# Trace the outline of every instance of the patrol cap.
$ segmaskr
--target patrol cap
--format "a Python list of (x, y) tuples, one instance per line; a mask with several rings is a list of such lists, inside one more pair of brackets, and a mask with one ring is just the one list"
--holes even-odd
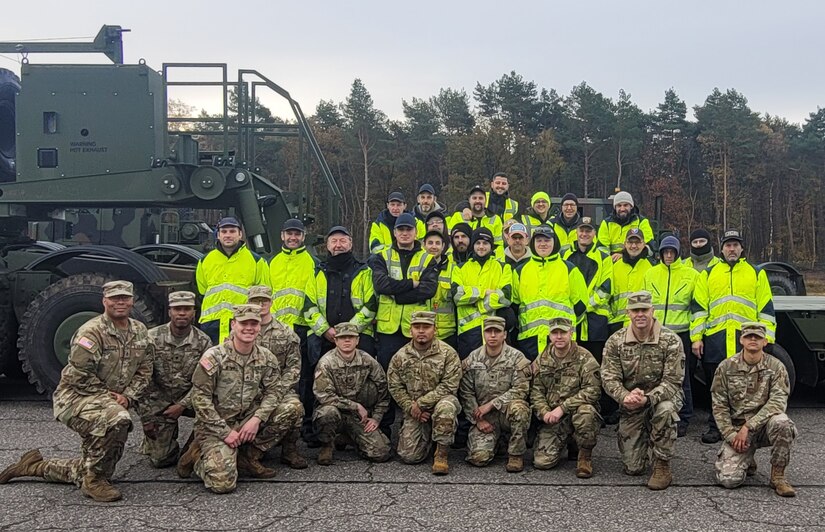
[(301, 220), (297, 218), (290, 218), (285, 221), (282, 227), (282, 231), (292, 230), (296, 230), (305, 233), (306, 231), (305, 226)]
[(257, 298), (264, 298), (272, 301), (272, 290), (270, 286), (264, 285), (256, 285), (249, 288), (248, 293), (248, 301)]
[(742, 324), (742, 328), (741, 332), (742, 336), (750, 335), (754, 335), (758, 336), (762, 338), (766, 338), (767, 334), (766, 328), (764, 324), (759, 322), (746, 322)]
[(646, 291), (632, 292), (628, 297), (626, 308), (629, 310), (636, 310), (653, 308), (651, 292)]
[(634, 238), (640, 240), (638, 241), (644, 242), (644, 237), (641, 229), (637, 228), (630, 228), (627, 233), (625, 239), (626, 242)]
[(339, 324), (334, 327), (335, 331), (335, 338), (344, 337), (358, 337), (359, 335), (358, 327), (356, 324), (349, 322), (344, 322)]
[(240, 229), (241, 225), (238, 220), (234, 217), (225, 217), (219, 220), (217, 225), (217, 229), (220, 229), (224, 227), (236, 227)]
[(403, 202), (401, 203), (406, 203), (406, 201), (402, 192), (397, 191), (389, 194), (387, 198), (387, 203), (394, 201)]
[(594, 230), (596, 229), (591, 217), (582, 217), (576, 227), (578, 228), (583, 227), (588, 227)]
[(435, 312), (427, 311), (416, 311), (411, 314), (410, 324), (424, 324), (435, 325), (436, 317)]
[(573, 325), (572, 321), (568, 318), (564, 317), (556, 317), (549, 321), (549, 331), (552, 332), (555, 330), (561, 330), (567, 332), (573, 330)]
[(396, 228), (403, 227), (407, 227), (416, 228), (416, 220), (414, 216), (410, 213), (404, 212), (397, 217), (394, 227)]
[(434, 189), (431, 184), (427, 183), (421, 185), (418, 191), (418, 194), (427, 193), (434, 195), (435, 195), (435, 193)]
[(483, 321), (483, 330), (492, 329), (497, 329), (501, 331), (506, 330), (506, 322), (505, 318), (498, 316), (492, 316), (486, 317)]
[(118, 296), (127, 296), (134, 297), (133, 283), (123, 280), (109, 281), (103, 285), (103, 296), (108, 298)]
[(253, 304), (243, 304), (239, 305), (233, 306), (233, 319), (239, 321), (254, 320), (260, 322), (261, 320), (261, 307)]
[(169, 294), (168, 299), (168, 306), (173, 307), (190, 306), (194, 307), (196, 303), (196, 296), (193, 292), (187, 291), (176, 291)]
[(744, 243), (743, 237), (741, 235), (740, 231), (735, 229), (730, 229), (725, 231), (723, 236), (721, 240), (721, 245), (731, 240), (735, 240), (741, 243), (740, 244)]
[(351, 234), (349, 230), (345, 227), (340, 225), (336, 225), (331, 228), (327, 233), (327, 237), (329, 237), (335, 234), (343, 234), (351, 237)]

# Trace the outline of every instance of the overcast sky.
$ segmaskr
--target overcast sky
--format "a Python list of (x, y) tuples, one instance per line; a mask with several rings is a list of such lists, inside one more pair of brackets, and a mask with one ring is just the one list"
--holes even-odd
[[(746, 96), (753, 111), (781, 116), (799, 124), (825, 102), (825, 30), (825, 1), (709, 1), (675, 2), (666, 0), (493, 2), (487, 0), (468, 2), (418, 0), (414, 2), (370, 1), (333, 2), (213, 1), (51, 1), (3, 2), (0, 41), (93, 36), (105, 22), (133, 30), (124, 36), (125, 62), (134, 63), (141, 57), (158, 70), (164, 62), (228, 62), (230, 69), (255, 68), (290, 92), (310, 115), (320, 99), (344, 101), (355, 78), (361, 78), (379, 107), (392, 118), (402, 118), (401, 100), (434, 95), (442, 88), (464, 89), (470, 94), (478, 81), (485, 85), (513, 70), (542, 87), (555, 88), (563, 95), (582, 80), (613, 99), (623, 87), (643, 110), (653, 110), (671, 86), (690, 107), (701, 104), (714, 87), (736, 89)], [(205, 94), (173, 94), (198, 106), (212, 108)], [(20, 71), (14, 54), (3, 54), (0, 67)], [(263, 101), (278, 114), (286, 115), (271, 99)], [(31, 57), (32, 62), (52, 61), (55, 56)]]

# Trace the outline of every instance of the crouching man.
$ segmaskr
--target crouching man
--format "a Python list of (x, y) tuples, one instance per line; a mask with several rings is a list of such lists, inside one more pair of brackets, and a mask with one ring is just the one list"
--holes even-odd
[(384, 462), (390, 458), (390, 442), (386, 435), (377, 428), (389, 405), (386, 374), (378, 361), (364, 351), (357, 348), (359, 340), (359, 325), (347, 322), (335, 326), (335, 349), (329, 351), (320, 358), (315, 370), (313, 390), (317, 401), (317, 406), (313, 414), (313, 424), (322, 446), (317, 460), (320, 465), (330, 465), (333, 461), (334, 443), (338, 434), (345, 436), (354, 444), (358, 454), (373, 462)]
[(785, 478), (784, 473), (790, 457), (790, 450), (796, 434), (795, 425), (785, 413), (789, 394), (789, 378), (784, 365), (776, 358), (767, 355), (763, 350), (767, 344), (765, 324), (757, 322), (743, 323), (740, 341), (743, 349), (734, 356), (723, 361), (716, 370), (711, 390), (714, 416), (724, 441), (717, 457), (715, 468), (717, 482), (727, 488), (735, 488), (742, 484), (747, 477), (756, 473), (755, 450), (761, 447), (772, 447), (770, 461), (772, 465), (770, 483), (778, 495), (785, 497), (795, 497), (795, 491)]

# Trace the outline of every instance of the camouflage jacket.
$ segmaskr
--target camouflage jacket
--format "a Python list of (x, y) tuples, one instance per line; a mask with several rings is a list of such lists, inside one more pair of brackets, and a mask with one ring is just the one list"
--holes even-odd
[[(322, 356), (317, 365), (314, 377), (313, 391), (319, 404), (334, 406), (340, 410), (357, 414), (357, 397), (360, 391), (371, 381), (377, 390), (377, 401), (369, 415), (379, 423), (389, 406), (389, 398), (387, 390), (387, 377), (381, 365), (367, 353), (361, 350), (357, 350), (352, 360), (347, 362), (339, 355), (337, 349), (333, 349)], [(371, 405), (362, 405), (369, 411)]]
[(278, 320), (274, 319), (267, 324), (261, 324), (261, 331), (257, 340), (258, 345), (266, 348), (276, 356), (280, 365), (281, 377), (287, 390), (295, 390), (300, 378), (301, 363), (300, 340), (298, 336), (289, 326)]
[(62, 371), (61, 378), (53, 396), (55, 416), (63, 422), (62, 416), (71, 416), (76, 409), (87, 402), (111, 391), (125, 395), (131, 404), (135, 404), (143, 395), (151, 377), (154, 351), (148, 337), (148, 331), (143, 323), (130, 318), (128, 331), (119, 332), (110, 318), (104, 314), (90, 320), (80, 327), (73, 337), (67, 365)]
[(393, 356), (390, 362), (387, 374), (389, 392), (405, 413), (409, 413), (413, 402), (416, 401), (422, 410), (433, 410), (437, 402), (450, 395), (456, 396), (461, 378), (461, 362), (455, 350), (447, 344), (436, 339), (425, 353), (418, 353), (414, 348), (412, 342), (408, 343)]
[(685, 358), (681, 340), (677, 335), (654, 320), (652, 336), (644, 342), (639, 342), (635, 337), (630, 326), (621, 329), (612, 335), (607, 341), (604, 349), (601, 370), (602, 383), (605, 391), (621, 405), (626, 395), (636, 388), (643, 390), (651, 405), (655, 405), (663, 401), (672, 400), (681, 394), (681, 387), (684, 376)]
[(533, 382), (530, 397), (535, 414), (540, 420), (547, 413), (560, 406), (565, 414), (573, 413), (581, 406), (587, 404), (597, 406), (601, 394), (600, 367), (591, 353), (587, 350), (573, 342), (570, 350), (566, 356), (559, 358), (555, 355), (555, 348), (551, 345), (546, 348), (533, 363)]
[(212, 346), (210, 338), (204, 333), (193, 326), (188, 336), (180, 341), (171, 334), (169, 323), (151, 329), (148, 333), (150, 341), (154, 347), (153, 375), (144, 399), (140, 401), (140, 410), (151, 409), (161, 409), (161, 412), (144, 412), (151, 415), (159, 414), (169, 405), (176, 403), (186, 408), (191, 408), (192, 375), (203, 353)]
[(254, 415), (263, 422), (267, 421), (284, 394), (278, 360), (268, 349), (256, 346), (249, 355), (242, 355), (234, 350), (231, 338), (221, 345), (210, 348), (201, 358), (194, 372), (191, 399), (196, 415), (195, 427), (200, 432), (223, 439), (230, 434), (231, 430), (239, 428), (240, 424)]
[(481, 405), (492, 401), (495, 409), (500, 411), (506, 408), (512, 400), (527, 400), (530, 386), (530, 363), (520, 351), (508, 345), (504, 345), (502, 352), (496, 357), (488, 356), (485, 345), (473, 351), (462, 362), (463, 374), (460, 383), (460, 398), (462, 407), (470, 419), (473, 411)]
[(779, 360), (765, 353), (761, 362), (753, 365), (747, 364), (741, 351), (734, 356), (723, 361), (717, 368), (711, 388), (713, 413), (722, 435), (728, 442), (732, 441), (738, 431), (743, 425), (747, 425), (750, 431), (759, 430), (765, 425), (770, 417), (786, 411), (790, 387), (788, 375), (785, 367)]

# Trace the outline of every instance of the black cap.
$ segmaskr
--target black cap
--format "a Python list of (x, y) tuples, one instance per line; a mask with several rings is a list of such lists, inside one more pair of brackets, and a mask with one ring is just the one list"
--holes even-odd
[(306, 229), (302, 221), (296, 218), (290, 218), (284, 222), (282, 227), (282, 231), (293, 230), (297, 230), (305, 233)]
[(575, 194), (571, 193), (567, 193), (562, 197), (561, 202), (562, 205), (565, 201), (571, 200), (575, 202), (577, 206), (579, 203), (578, 197)]
[(435, 195), (435, 193), (434, 189), (431, 184), (426, 183), (421, 185), (418, 191), (418, 194), (427, 193), (431, 193), (429, 194)]
[(489, 243), (493, 246), (495, 245), (495, 241), (491, 231), (485, 227), (481, 227), (473, 231), (471, 240), (473, 245), (478, 241), (481, 240), (487, 241)]
[(340, 233), (351, 237), (351, 234), (346, 227), (338, 225), (334, 226), (328, 231), (327, 236), (328, 237), (332, 236), (334, 234)]
[(446, 217), (443, 211), (439, 210), (435, 210), (429, 213), (428, 213), (425, 219), (425, 224), (429, 222), (431, 219), (438, 218), (442, 219), (442, 220), (446, 221)]
[(446, 241), (446, 238), (444, 234), (440, 231), (434, 230), (429, 230), (425, 235), (423, 239), (425, 242), (429, 237), (433, 236), (437, 236), (440, 237), (442, 241)]
[(236, 227), (240, 229), (241, 225), (235, 217), (225, 217), (219, 220), (217, 225), (217, 229), (224, 227)]
[(401, 202), (406, 203), (406, 201), (402, 192), (397, 191), (389, 194), (387, 199), (387, 203), (391, 202), (392, 201), (397, 201)]
[(398, 216), (395, 223), (394, 228), (405, 227), (409, 227), (416, 228), (416, 219), (411, 213), (405, 212)]
[(480, 185), (476, 184), (470, 190), (468, 194), (468, 195), (472, 195), (474, 192), (479, 191), (483, 193), (486, 193), (485, 189)]
[(690, 233), (690, 241), (701, 238), (707, 239), (709, 242), (711, 239), (711, 235), (708, 229), (700, 228), (695, 230)]
[(469, 237), (473, 234), (471, 226), (467, 222), (462, 222), (455, 225), (451, 230), (450, 235), (453, 236), (457, 233), (463, 233)]
[(741, 243), (740, 244), (744, 243), (744, 241), (739, 230), (734, 229), (730, 229), (725, 231), (723, 236), (721, 240), (721, 245), (731, 240), (735, 240)]

